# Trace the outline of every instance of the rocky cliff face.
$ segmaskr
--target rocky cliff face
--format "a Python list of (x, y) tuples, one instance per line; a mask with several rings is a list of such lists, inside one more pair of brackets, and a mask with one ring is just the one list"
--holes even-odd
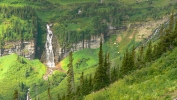
[[(57, 52), (59, 56), (58, 61), (59, 61), (66, 57), (67, 55), (68, 57), (69, 52), (72, 51), (73, 52), (81, 50), (86, 48), (90, 48), (94, 49), (99, 48), (100, 42), (101, 37), (103, 40), (104, 38), (104, 36), (102, 35), (100, 36), (90, 36), (92, 37), (88, 40), (84, 40), (77, 43), (73, 43), (71, 47), (72, 48), (66, 48), (65, 46), (63, 47), (59, 46), (58, 48), (57, 46), (57, 50), (56, 54)], [(104, 40), (103, 41), (104, 43)]]
[[(93, 48), (91, 49), (99, 48), (100, 42), (101, 37), (103, 40), (104, 38), (104, 36), (103, 35), (99, 36), (90, 36), (92, 37), (88, 40), (79, 41), (78, 43), (73, 43), (69, 48), (64, 45), (65, 44), (60, 44), (57, 39), (55, 35), (54, 34), (52, 42), (54, 55), (54, 59), (56, 64), (67, 56), (68, 56), (69, 52), (73, 51), (71, 52), (73, 52), (81, 50), (87, 48)], [(46, 53), (45, 48), (41, 58), (42, 62), (46, 63), (45, 62), (47, 61), (45, 61)], [(104, 43), (104, 40), (103, 41)]]
[(8, 55), (14, 53), (18, 54), (19, 55), (24, 56), (26, 58), (32, 60), (30, 59), (34, 59), (35, 55), (35, 44), (34, 40), (29, 40), (31, 41), (26, 41), (20, 42), (22, 41), (10, 42), (6, 42), (4, 46), (2, 47), (4, 48), (0, 48), (0, 56), (3, 56)]

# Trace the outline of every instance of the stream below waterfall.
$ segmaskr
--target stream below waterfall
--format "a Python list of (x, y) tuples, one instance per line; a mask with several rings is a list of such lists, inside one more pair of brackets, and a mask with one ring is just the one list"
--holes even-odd
[(30, 97), (29, 90), (30, 92), (30, 88), (29, 88), (27, 93), (27, 97), (26, 100), (32, 100)]

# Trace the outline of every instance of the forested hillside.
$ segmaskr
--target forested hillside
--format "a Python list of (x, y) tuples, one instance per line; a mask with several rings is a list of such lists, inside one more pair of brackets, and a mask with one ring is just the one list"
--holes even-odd
[[(24, 100), (28, 99), (41, 100), (102, 100), (123, 99), (127, 100), (132, 99), (138, 99), (142, 100), (147, 99), (173, 99), (177, 97), (176, 92), (176, 56), (175, 57), (177, 42), (177, 25), (176, 20), (177, 4), (177, 0), (91, 0), (9, 0), (1, 0), (0, 3), (0, 100)], [(53, 53), (55, 66), (51, 68), (45, 64), (47, 63), (46, 57), (48, 56), (46, 48), (49, 48), (49, 51)], [(50, 46), (46, 46), (49, 42), (48, 36), (52, 38)]]
[(4, 42), (9, 41), (14, 41), (29, 40), (35, 38), (33, 37), (36, 31), (37, 34), (37, 20), (35, 16), (34, 10), (30, 7), (25, 7), (21, 8), (9, 7), (3, 6), (0, 8), (1, 18), (1, 46), (3, 46)]
[(84, 99), (88, 100), (93, 99), (100, 100), (105, 99), (103, 100), (120, 99), (171, 99), (176, 97), (176, 75), (174, 74), (176, 70), (176, 55), (175, 57), (176, 50), (176, 46), (177, 22), (174, 26), (175, 19), (174, 21), (173, 13), (170, 18), (168, 27), (164, 28), (162, 24), (161, 30), (159, 34), (158, 40), (154, 41), (150, 41), (148, 45), (144, 48), (143, 44), (137, 51), (133, 47), (130, 52), (127, 50), (122, 61), (122, 63), (121, 67), (119, 71), (120, 76), (118, 81), (103, 90), (100, 91), (96, 93), (93, 93), (89, 95)]

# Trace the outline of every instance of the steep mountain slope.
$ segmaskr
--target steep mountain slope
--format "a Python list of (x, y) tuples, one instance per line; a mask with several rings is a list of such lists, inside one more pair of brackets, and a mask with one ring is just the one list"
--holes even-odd
[(176, 93), (177, 87), (177, 80), (176, 75), (177, 67), (176, 69), (177, 61), (176, 57), (177, 49), (176, 47), (172, 52), (170, 51), (166, 53), (160, 58), (157, 60), (152, 62), (145, 65), (146, 67), (140, 70), (137, 70), (133, 72), (129, 75), (125, 76), (124, 78), (119, 80), (108, 87), (95, 93), (91, 93), (91, 94), (86, 96), (85, 99), (86, 100), (111, 100), (118, 99), (123, 100), (138, 99), (142, 100), (149, 99), (156, 99), (161, 100), (168, 99), (170, 100), (176, 97), (177, 97)]
[[(20, 92), (18, 96), (22, 99), (26, 98), (27, 91), (30, 87), (30, 97), (34, 99), (40, 99), (44, 100), (51, 96), (52, 100), (57, 100), (57, 95), (60, 94), (64, 99), (67, 89), (67, 64), (69, 63), (67, 55), (69, 51), (74, 51), (73, 57), (74, 57), (73, 63), (75, 79), (75, 84), (79, 87), (83, 70), (84, 72), (84, 77), (89, 76), (93, 78), (98, 65), (98, 52), (99, 42), (101, 38), (104, 40), (103, 49), (104, 53), (110, 53), (111, 67), (112, 68), (120, 69), (124, 53), (128, 49), (132, 48), (133, 46), (138, 47), (147, 42), (148, 39), (152, 36), (151, 34), (165, 22), (168, 22), (171, 11), (176, 12), (177, 0), (147, 0), (149, 1), (141, 0), (136, 1), (134, 0), (118, 0), (120, 1), (112, 0), (61, 0), (1, 0), (0, 3), (1, 18), (2, 23), (0, 23), (0, 54), (4, 56), (4, 51), (11, 53), (13, 52), (10, 51), (20, 49), (17, 53), (28, 58), (28, 53), (34, 51), (35, 58), (36, 58), (45, 63), (45, 48), (44, 48), (46, 40), (46, 24), (51, 24), (51, 28), (54, 34), (53, 43), (53, 47), (57, 68), (48, 73), (49, 77), (46, 78), (42, 75), (46, 74), (46, 67), (37, 60), (29, 61), (14, 54), (0, 58), (0, 99), (11, 100), (13, 97), (13, 93), (16, 88)], [(157, 99), (170, 98), (171, 92), (176, 89), (176, 80), (173, 75), (177, 69), (173, 66), (177, 63), (174, 54), (177, 52), (176, 48), (173, 52), (169, 52), (165, 54), (160, 58), (156, 60), (157, 62), (146, 63), (146, 67), (140, 70), (134, 71), (129, 75), (108, 87), (108, 90), (103, 90), (87, 96), (84, 98), (90, 100), (93, 99), (115, 99), (120, 97), (120, 99), (129, 99), (133, 98), (142, 99)], [(156, 38), (153, 40), (155, 45), (158, 40), (157, 36), (159, 32), (157, 32)], [(120, 73), (116, 73), (117, 77), (121, 74)], [(29, 46), (25, 44), (29, 42)], [(18, 45), (22, 45), (19, 49)], [(15, 44), (18, 43), (17, 47)]]

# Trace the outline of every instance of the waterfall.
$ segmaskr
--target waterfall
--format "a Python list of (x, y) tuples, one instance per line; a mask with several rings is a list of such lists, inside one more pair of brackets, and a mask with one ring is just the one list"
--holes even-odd
[(27, 97), (26, 100), (32, 100), (29, 95), (30, 88), (29, 88), (27, 93)]
[(47, 38), (45, 46), (46, 50), (46, 65), (49, 67), (55, 67), (54, 59), (54, 55), (52, 45), (52, 40), (53, 34), (51, 30), (50, 29), (50, 25), (47, 24), (46, 27), (47, 25)]
[(154, 29), (156, 30), (152, 33), (144, 44), (144, 45), (147, 44), (151, 39), (152, 41), (153, 36), (154, 36), (159, 32), (160, 28), (156, 28), (158, 29)]

